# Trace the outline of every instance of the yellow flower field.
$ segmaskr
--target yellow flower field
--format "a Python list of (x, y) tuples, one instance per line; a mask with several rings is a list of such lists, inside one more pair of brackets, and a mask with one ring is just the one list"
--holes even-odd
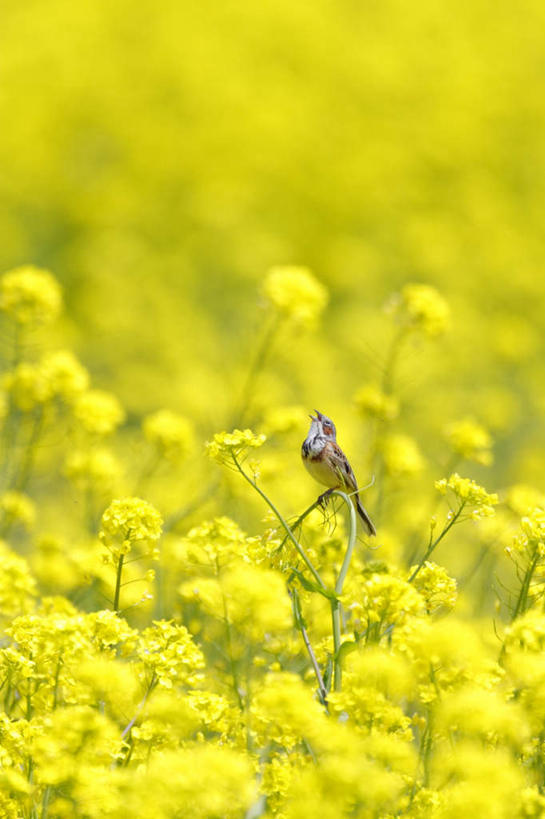
[[(3, 8), (0, 110), (0, 440), (0, 816), (10, 819), (260, 819), (428, 819), (538, 819), (545, 816), (545, 387), (543, 206), (545, 173), (544, 6), (536, 0), (510, 6), (485, 2), (288, 3), (264, 4), (128, 0), (9, 2)], [(377, 535), (366, 535), (345, 486), (320, 505), (320, 487), (301, 464), (301, 446), (317, 409), (333, 419)]]

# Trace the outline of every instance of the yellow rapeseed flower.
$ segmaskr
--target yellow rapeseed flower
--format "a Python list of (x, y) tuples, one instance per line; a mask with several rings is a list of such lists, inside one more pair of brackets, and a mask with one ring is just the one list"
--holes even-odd
[(51, 384), (46, 373), (40, 365), (23, 361), (13, 370), (4, 376), (3, 385), (9, 395), (14, 406), (23, 412), (30, 412), (42, 406), (52, 398)]
[(122, 554), (127, 554), (135, 543), (159, 540), (162, 532), (162, 518), (159, 512), (149, 503), (139, 498), (129, 497), (113, 501), (103, 514), (101, 521), (100, 539), (106, 545), (114, 559)]
[(69, 453), (65, 461), (64, 471), (68, 478), (81, 490), (99, 490), (106, 492), (114, 483), (121, 473), (121, 464), (110, 450), (104, 447), (98, 447), (90, 450), (81, 450), (77, 449)]
[(26, 529), (31, 529), (34, 524), (36, 516), (36, 510), (33, 501), (26, 495), (20, 492), (13, 490), (9, 490), (0, 497), (0, 508), (3, 524), (18, 524), (22, 526)]
[(21, 325), (44, 324), (54, 321), (60, 313), (62, 305), (62, 295), (60, 286), (55, 278), (49, 271), (30, 265), (26, 265), (12, 270), (4, 274), (0, 280), (0, 309)]
[(492, 442), (491, 437), (487, 430), (480, 424), (470, 418), (466, 418), (448, 425), (445, 430), (446, 437), (454, 453), (467, 460), (471, 460), (484, 465), (491, 465), (493, 458), (491, 450)]
[(258, 448), (262, 446), (266, 440), (265, 434), (255, 434), (249, 429), (241, 430), (235, 429), (231, 433), (223, 432), (215, 434), (212, 440), (206, 443), (206, 450), (209, 457), (221, 463), (231, 460), (234, 455), (237, 459), (247, 450), (251, 448)]
[[(426, 561), (414, 579), (413, 584), (425, 601), (427, 613), (432, 614), (442, 608), (448, 610), (454, 608), (457, 598), (457, 584), (455, 579), (450, 577), (446, 569), (430, 561)], [(412, 566), (408, 573), (410, 577), (416, 567)]]
[(399, 415), (399, 402), (394, 396), (386, 394), (376, 384), (367, 384), (359, 389), (354, 397), (355, 403), (362, 414), (367, 417), (383, 420), (393, 420)]
[(490, 516), (494, 514), (494, 507), (499, 502), (497, 493), (489, 493), (481, 486), (471, 479), (460, 477), (457, 473), (453, 473), (449, 478), (445, 478), (435, 482), (435, 487), (441, 494), (445, 495), (449, 489), (459, 501), (471, 508), (471, 515), (475, 518)]
[(410, 330), (418, 330), (431, 337), (439, 336), (448, 328), (450, 321), (450, 310), (446, 301), (433, 286), (421, 284), (408, 284), (402, 289), (401, 293), (392, 299), (388, 306), (394, 313), (400, 324)]
[(278, 266), (272, 268), (267, 274), (263, 283), (263, 292), (267, 299), (281, 316), (291, 319), (296, 323), (306, 326), (313, 326), (327, 305), (328, 299), (328, 291), (316, 278), (308, 268), (297, 266)]
[(72, 401), (75, 397), (86, 390), (89, 385), (89, 374), (73, 353), (67, 350), (59, 350), (44, 357), (41, 362), (41, 369), (48, 384), (51, 394), (68, 402)]
[(94, 389), (85, 392), (78, 396), (74, 404), (74, 415), (84, 429), (91, 434), (102, 435), (107, 435), (114, 431), (125, 419), (125, 413), (118, 399), (112, 394), (102, 390)]
[(386, 437), (381, 443), (381, 450), (383, 457), (386, 470), (388, 474), (395, 478), (409, 478), (421, 472), (425, 464), (425, 460), (421, 453), (415, 440), (406, 435), (398, 434), (393, 434)]
[(174, 462), (178, 461), (186, 455), (192, 445), (194, 436), (192, 425), (185, 417), (166, 409), (162, 409), (146, 417), (143, 423), (143, 430), (145, 438), (156, 448), (158, 453), (167, 460)]

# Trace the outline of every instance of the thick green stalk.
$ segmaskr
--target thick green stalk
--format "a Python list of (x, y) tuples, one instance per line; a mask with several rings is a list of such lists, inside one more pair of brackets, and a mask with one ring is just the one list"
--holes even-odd
[(258, 493), (263, 499), (277, 518), (283, 527), (288, 537), (291, 541), (305, 564), (321, 589), (327, 592), (327, 588), (319, 574), (312, 564), (306, 553), (293, 534), (291, 529), (275, 505), (270, 500), (267, 496), (242, 468), (234, 452), (232, 455), (233, 461), (237, 469), (245, 479)]
[(350, 564), (356, 539), (356, 519), (355, 508), (353, 503), (347, 494), (339, 490), (335, 490), (330, 494), (339, 496), (346, 504), (349, 511), (349, 529), (348, 544), (340, 571), (335, 586), (335, 598), (330, 600), (332, 622), (334, 653), (334, 689), (337, 691), (341, 690), (342, 684), (342, 673), (340, 653), (341, 645), (341, 628), (340, 605), (339, 598), (343, 591), (344, 584)]
[(338, 600), (330, 600), (332, 623), (334, 655), (334, 691), (340, 691), (342, 686), (342, 671), (340, 659), (341, 637), (340, 605)]

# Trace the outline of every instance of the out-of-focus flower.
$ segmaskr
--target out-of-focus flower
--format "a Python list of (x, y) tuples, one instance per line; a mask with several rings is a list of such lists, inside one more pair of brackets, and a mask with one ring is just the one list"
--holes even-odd
[(434, 287), (422, 284), (408, 284), (388, 303), (387, 308), (392, 311), (402, 326), (412, 330), (419, 330), (431, 337), (439, 336), (448, 329), (450, 321), (450, 310), (446, 301)]
[(0, 616), (12, 618), (28, 611), (33, 603), (36, 592), (36, 583), (30, 572), (28, 565), (25, 559), (11, 550), (4, 541), (0, 541), (0, 560), (2, 568), (0, 575)]
[(306, 267), (292, 266), (278, 266), (271, 269), (267, 274), (263, 283), (263, 291), (267, 299), (280, 314), (301, 325), (310, 326), (314, 325), (328, 303), (328, 291)]
[(68, 453), (65, 463), (65, 474), (80, 490), (97, 489), (105, 491), (114, 483), (121, 473), (121, 465), (110, 450), (103, 447), (99, 447), (89, 450), (76, 450)]
[(0, 309), (21, 325), (44, 324), (54, 321), (60, 313), (62, 305), (62, 294), (60, 286), (55, 278), (49, 271), (30, 265), (25, 265), (12, 270), (4, 274), (0, 280)]
[(4, 378), (4, 386), (15, 407), (23, 412), (31, 412), (38, 407), (42, 406), (52, 397), (51, 386), (43, 369), (37, 364), (22, 362), (13, 371), (6, 374)]
[(141, 814), (142, 806), (147, 804), (153, 793), (153, 815), (158, 819), (173, 816), (190, 816), (194, 819), (209, 819), (214, 816), (232, 819), (246, 815), (255, 797), (254, 773), (248, 756), (230, 747), (198, 743), (194, 745), (152, 754), (148, 764), (140, 770), (135, 768), (123, 782), (123, 805), (115, 814), (114, 819), (121, 819), (122, 815), (135, 816)]
[(386, 437), (381, 443), (381, 450), (383, 457), (386, 470), (389, 475), (396, 478), (402, 478), (411, 477), (419, 472), (424, 468), (425, 462), (423, 457), (415, 441), (408, 436), (400, 434), (393, 434)]
[(365, 416), (382, 420), (393, 420), (399, 415), (399, 402), (394, 396), (385, 394), (377, 385), (371, 384), (367, 384), (358, 390), (354, 397), (355, 402), (361, 413)]
[(473, 461), (485, 465), (491, 465), (493, 458), (491, 450), (492, 442), (491, 437), (487, 430), (481, 425), (470, 418), (466, 418), (448, 425), (445, 430), (446, 437), (453, 451), (464, 459)]
[(60, 398), (67, 402), (71, 401), (78, 395), (86, 390), (89, 384), (89, 375), (87, 371), (69, 350), (60, 350), (43, 357), (41, 364), (41, 370), (48, 384), (51, 394)]
[(543, 654), (545, 647), (545, 613), (531, 609), (513, 621), (514, 622), (506, 628), (504, 644), (506, 652), (519, 650)]
[(94, 389), (83, 393), (76, 400), (74, 407), (74, 416), (86, 431), (92, 434), (107, 435), (114, 431), (125, 420), (125, 413), (117, 398), (109, 392)]
[(181, 460), (187, 453), (192, 445), (194, 438), (192, 424), (185, 417), (166, 409), (162, 409), (146, 417), (143, 423), (143, 430), (145, 438), (156, 448), (158, 453), (167, 460), (174, 462)]
[(4, 524), (9, 523), (10, 525), (19, 524), (26, 529), (31, 529), (34, 525), (36, 514), (35, 506), (32, 500), (26, 495), (13, 489), (4, 493), (0, 498), (0, 513)]
[(508, 488), (505, 494), (504, 501), (505, 505), (516, 515), (520, 517), (527, 515), (534, 509), (538, 507), (545, 509), (545, 494), (535, 487), (524, 484), (517, 484)]
[(450, 692), (443, 698), (436, 711), (436, 727), (450, 737), (454, 734), (480, 738), (484, 740), (507, 741), (519, 747), (528, 736), (529, 728), (520, 704), (513, 702), (507, 702), (499, 692), (487, 690), (474, 684), (463, 686), (460, 690)]
[(303, 428), (307, 422), (308, 414), (302, 406), (281, 406), (279, 407), (274, 407), (267, 411), (265, 416), (263, 425), (268, 435), (288, 433)]
[(206, 443), (206, 449), (208, 456), (222, 464), (227, 460), (231, 460), (232, 456), (238, 458), (248, 449), (261, 447), (266, 440), (265, 434), (255, 434), (249, 429), (241, 430), (235, 429), (232, 433), (223, 432), (214, 434), (213, 440)]
[(401, 578), (386, 572), (372, 572), (367, 576), (358, 580), (353, 579), (348, 581), (346, 589), (342, 599), (346, 610), (350, 612), (357, 630), (361, 631), (373, 624), (378, 624), (379, 630), (387, 628), (393, 624), (400, 624), (413, 615), (422, 615), (424, 611), (424, 600), (414, 586)]

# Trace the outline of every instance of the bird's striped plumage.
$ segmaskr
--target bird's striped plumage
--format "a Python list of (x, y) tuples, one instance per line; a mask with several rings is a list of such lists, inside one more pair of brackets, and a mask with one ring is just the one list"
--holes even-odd
[(311, 415), (312, 423), (308, 434), (302, 446), (302, 459), (309, 473), (320, 483), (331, 489), (344, 489), (350, 493), (358, 513), (370, 535), (376, 535), (375, 528), (359, 498), (357, 482), (353, 471), (344, 453), (336, 441), (336, 431), (335, 426), (329, 418), (316, 410), (316, 417)]

